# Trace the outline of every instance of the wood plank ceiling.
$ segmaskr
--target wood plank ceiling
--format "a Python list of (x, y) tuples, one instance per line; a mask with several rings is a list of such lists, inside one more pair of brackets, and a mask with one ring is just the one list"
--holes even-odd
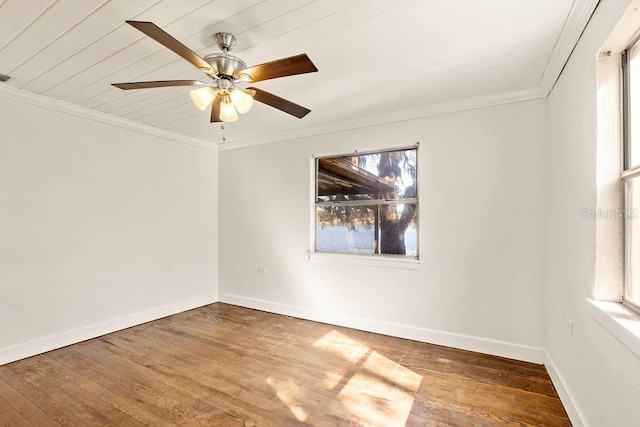
[[(8, 82), (1, 84), (216, 144), (274, 140), (417, 116), (435, 107), (471, 99), (523, 99), (545, 96), (552, 85), (596, 2), (583, 0), (291, 0), (0, 0), (0, 73), (12, 76)], [(236, 34), (237, 44), (232, 53), (251, 65), (306, 52), (317, 66), (320, 72), (260, 82), (257, 86), (313, 110), (301, 120), (261, 104), (221, 130), (220, 124), (209, 124), (209, 114), (198, 110), (189, 102), (188, 87), (165, 88), (124, 91), (111, 87), (110, 83), (147, 80), (202, 79), (204, 74), (164, 47), (123, 22), (128, 19), (152, 21), (200, 55), (218, 52), (212, 34), (222, 30)]]

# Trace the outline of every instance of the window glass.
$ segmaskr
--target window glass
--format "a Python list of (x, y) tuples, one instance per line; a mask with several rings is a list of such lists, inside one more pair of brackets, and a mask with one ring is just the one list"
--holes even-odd
[(375, 225), (376, 207), (368, 206), (342, 206), (326, 206), (318, 207), (317, 218), (317, 251), (362, 254), (373, 254), (376, 246)]
[(640, 42), (624, 51), (623, 60), (624, 127), (625, 131), (624, 170), (622, 174), (622, 180), (625, 190), (625, 275), (623, 295), (623, 301), (640, 308)]
[(627, 150), (626, 168), (629, 169), (634, 167), (640, 165), (640, 129), (637, 124), (640, 124), (640, 45), (636, 45), (632, 49), (628, 50), (627, 56), (628, 66), (627, 88), (628, 104), (627, 118), (629, 125), (627, 129), (628, 134), (627, 139)]
[(625, 294), (625, 300), (634, 304), (640, 306), (640, 176), (636, 176), (626, 181), (626, 207), (625, 211), (626, 227), (626, 262), (627, 276)]

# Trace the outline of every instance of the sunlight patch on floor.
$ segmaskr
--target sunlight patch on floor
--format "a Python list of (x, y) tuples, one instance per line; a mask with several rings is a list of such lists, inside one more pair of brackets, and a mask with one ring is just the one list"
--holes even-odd
[(355, 373), (350, 379), (340, 393), (338, 397), (343, 406), (350, 412), (352, 417), (365, 425), (404, 426), (408, 418), (414, 403), (414, 398), (412, 394), (401, 388), (396, 387), (380, 380), (377, 376), (364, 373)]
[(329, 390), (333, 390), (335, 388), (339, 385), (346, 374), (346, 372), (330, 371), (332, 372), (325, 372), (325, 377), (324, 381), (325, 389)]
[[(324, 379), (319, 379), (317, 384), (309, 383), (298, 385), (294, 378), (284, 379), (271, 376), (266, 380), (278, 397), (298, 420), (312, 424), (333, 419), (350, 420), (366, 425), (404, 426), (411, 412), (414, 402), (414, 395), (420, 387), (422, 377), (379, 353), (337, 331), (333, 330), (314, 343), (314, 347), (337, 358), (341, 361), (335, 364), (335, 370), (322, 372)], [(326, 359), (326, 354), (318, 356)]]
[(361, 367), (367, 371), (375, 374), (381, 379), (383, 379), (412, 393), (418, 392), (419, 387), (422, 379), (421, 375), (417, 374), (401, 365), (389, 359), (374, 351), (367, 358)]
[(308, 414), (302, 407), (297, 400), (297, 397), (301, 392), (297, 384), (290, 380), (283, 380), (272, 377), (267, 378), (267, 382), (273, 389), (278, 397), (289, 409), (298, 420), (303, 422), (308, 419)]
[(333, 330), (315, 343), (314, 346), (339, 356), (348, 361), (354, 363), (358, 362), (369, 350), (369, 348), (350, 338), (334, 330)]

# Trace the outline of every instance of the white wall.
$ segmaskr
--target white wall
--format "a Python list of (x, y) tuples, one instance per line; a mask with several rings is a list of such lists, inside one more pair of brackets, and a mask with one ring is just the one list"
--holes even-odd
[[(542, 361), (543, 331), (542, 306), (544, 167), (547, 137), (545, 100), (468, 111), (224, 152), (220, 153), (219, 219), (220, 223), (220, 300), (266, 310), (528, 360)], [(309, 260), (311, 156), (411, 145), (420, 140), (420, 263), (415, 270), (350, 264), (336, 260)], [(258, 274), (258, 265), (267, 268), (267, 274)]]
[[(594, 320), (593, 311), (585, 299), (591, 297), (595, 282), (596, 221), (581, 219), (581, 209), (596, 209), (596, 54), (629, 4), (629, 0), (607, 0), (601, 2), (596, 12), (549, 99), (549, 188), (546, 237), (545, 312), (546, 347), (555, 369), (564, 379), (568, 392), (573, 395), (575, 407), (572, 420), (577, 424), (586, 423), (595, 426), (636, 426), (640, 421), (640, 359)], [(574, 335), (570, 335), (566, 329), (567, 319), (574, 320)]]
[(214, 301), (217, 297), (217, 152), (0, 96), (0, 274), (0, 364), (59, 346)]

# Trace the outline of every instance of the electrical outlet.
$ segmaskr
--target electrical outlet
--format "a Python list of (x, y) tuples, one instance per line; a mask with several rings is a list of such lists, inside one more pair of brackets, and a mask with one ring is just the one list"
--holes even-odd
[(568, 331), (569, 335), (573, 335), (574, 331), (574, 323), (572, 319), (567, 318), (567, 333)]
[(265, 274), (267, 272), (267, 268), (263, 266), (258, 266), (258, 273)]

